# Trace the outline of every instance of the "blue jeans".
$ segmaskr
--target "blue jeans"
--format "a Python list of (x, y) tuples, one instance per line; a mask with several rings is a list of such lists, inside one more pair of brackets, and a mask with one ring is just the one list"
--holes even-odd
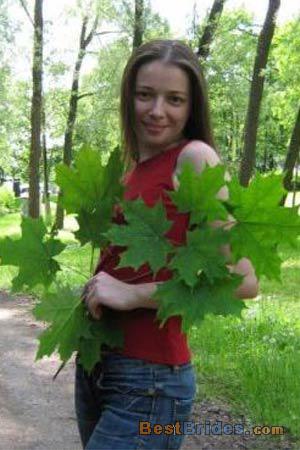
[[(96, 450), (179, 449), (183, 441), (182, 428), (182, 422), (189, 420), (189, 416), (191, 411), (196, 390), (195, 376), (193, 366), (189, 363), (177, 366), (149, 363), (139, 359), (128, 358), (121, 355), (111, 353), (104, 356), (101, 362), (97, 364), (90, 375), (77, 362), (76, 369), (75, 396), (75, 404), (78, 426), (84, 450)], [(169, 425), (166, 427), (159, 427), (159, 425)], [(158, 424), (154, 431), (154, 424)]]

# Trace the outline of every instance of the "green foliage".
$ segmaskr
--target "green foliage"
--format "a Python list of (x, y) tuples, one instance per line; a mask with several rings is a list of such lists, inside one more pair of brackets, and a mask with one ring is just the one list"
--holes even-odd
[(57, 271), (60, 270), (60, 267), (53, 257), (61, 253), (65, 246), (62, 242), (47, 235), (47, 230), (42, 219), (33, 219), (23, 217), (21, 225), (22, 235), (20, 239), (14, 240), (8, 237), (0, 240), (0, 250), (1, 264), (17, 266), (19, 269), (19, 273), (13, 280), (13, 290), (18, 291), (25, 287), (32, 288), (39, 284), (49, 286), (54, 279)]
[(187, 333), (193, 325), (199, 324), (207, 314), (225, 315), (239, 315), (245, 306), (244, 302), (236, 299), (235, 292), (241, 281), (241, 277), (237, 276), (228, 276), (211, 284), (205, 276), (200, 276), (198, 283), (192, 289), (185, 283), (176, 279), (166, 282), (162, 285), (159, 285), (157, 290), (152, 297), (158, 301), (159, 305), (157, 316), (162, 322), (160, 326), (164, 324), (169, 317), (179, 314), (182, 318), (182, 330)]
[[(150, 208), (140, 199), (133, 201), (119, 200), (124, 190), (120, 182), (121, 172), (119, 150), (114, 151), (107, 165), (103, 167), (99, 153), (89, 148), (83, 148), (77, 156), (74, 167), (57, 166), (57, 181), (63, 192), (63, 203), (68, 212), (76, 214), (80, 228), (75, 234), (81, 244), (88, 243), (93, 247), (110, 243), (125, 247), (120, 257), (119, 267), (131, 266), (136, 269), (147, 262), (154, 273), (165, 266), (173, 271), (173, 278), (159, 286), (154, 296), (160, 304), (156, 315), (162, 326), (173, 315), (182, 315), (182, 330), (188, 332), (192, 325), (200, 323), (208, 314), (221, 315), (240, 315), (245, 303), (235, 297), (236, 290), (243, 278), (232, 273), (227, 266), (230, 260), (222, 254), (221, 248), (231, 243), (233, 263), (245, 255), (251, 258), (258, 277), (278, 278), (281, 262), (277, 250), (278, 244), (294, 245), (300, 233), (299, 218), (295, 208), (285, 208), (277, 206), (283, 193), (281, 177), (274, 175), (267, 177), (257, 176), (247, 189), (240, 187), (235, 177), (228, 183), (229, 199), (223, 202), (216, 196), (225, 183), (225, 168), (220, 165), (213, 168), (207, 167), (199, 175), (190, 163), (183, 164), (178, 191), (169, 193), (179, 213), (189, 213), (193, 230), (188, 231), (186, 245), (172, 245), (167, 236), (172, 224), (167, 218), (161, 200)], [(36, 317), (49, 323), (49, 327), (41, 336), (37, 359), (57, 351), (65, 363), (76, 350), (79, 354), (83, 364), (89, 371), (99, 359), (100, 348), (103, 343), (113, 346), (121, 346), (121, 336), (115, 326), (108, 307), (100, 322), (89, 319), (76, 287), (71, 289), (69, 283), (58, 285), (54, 284), (59, 265), (53, 258), (66, 247), (59, 241), (48, 235), (42, 220), (22, 219), (22, 237), (14, 241), (8, 237), (0, 242), (1, 263), (19, 266), (19, 273), (13, 281), (13, 289), (32, 288), (41, 282), (47, 288), (35, 310)], [(118, 201), (123, 211), (124, 221), (122, 225), (110, 224), (114, 203)], [(225, 223), (228, 213), (233, 214), (237, 223), (230, 227)], [(221, 229), (211, 228), (210, 221), (224, 221)]]
[[(272, 175), (264, 177), (258, 174), (247, 189), (240, 186), (235, 176), (228, 184), (230, 198), (225, 202), (217, 198), (217, 194), (224, 183), (225, 168), (219, 165), (213, 168), (208, 167), (199, 175), (190, 163), (185, 163), (179, 176), (179, 190), (169, 194), (180, 212), (190, 212), (190, 225), (197, 225), (195, 230), (187, 234), (187, 246), (173, 248), (172, 259), (166, 266), (174, 270), (173, 279), (158, 288), (153, 297), (158, 300), (159, 306), (157, 315), (164, 323), (171, 315), (181, 315), (183, 331), (187, 331), (193, 324), (198, 323), (207, 313), (220, 314), (240, 314), (244, 304), (235, 298), (235, 291), (243, 279), (229, 273), (226, 259), (219, 250), (222, 245), (231, 244), (232, 252), (232, 262), (236, 262), (243, 257), (249, 257), (259, 278), (263, 275), (269, 278), (279, 279), (281, 261), (277, 249), (279, 244), (295, 245), (300, 234), (300, 218), (296, 208), (286, 208), (278, 206), (284, 192), (281, 176)], [(146, 213), (143, 202), (135, 201), (129, 209), (124, 203), (124, 214), (127, 226), (115, 227), (110, 236), (116, 244), (129, 246), (129, 250), (121, 255), (119, 267), (130, 265), (138, 268), (142, 262), (147, 261), (152, 253), (153, 240), (161, 242), (162, 234), (167, 229), (164, 225), (159, 237), (150, 233), (144, 223)], [(226, 231), (208, 228), (208, 222), (227, 219), (228, 213), (233, 214), (235, 221)], [(164, 258), (164, 252), (159, 251), (161, 262)], [(153, 213), (152, 217), (159, 219), (159, 215)], [(145, 252), (141, 258), (141, 253), (145, 248)], [(134, 209), (134, 216), (130, 213)], [(130, 259), (126, 256), (130, 252)], [(151, 230), (154, 225), (151, 221)]]
[(119, 181), (122, 173), (121, 156), (118, 148), (112, 153), (107, 166), (103, 166), (100, 153), (85, 146), (75, 159), (75, 167), (71, 168), (63, 164), (56, 166), (56, 182), (64, 193), (62, 203), (68, 213), (75, 213), (80, 229), (74, 234), (82, 245), (91, 242), (93, 246), (99, 247), (104, 245), (108, 242), (102, 235), (108, 229), (111, 219), (113, 207), (117, 200), (122, 194), (122, 187)]
[(80, 359), (85, 368), (90, 371), (99, 357), (99, 350), (104, 343), (117, 346), (122, 345), (122, 337), (120, 333), (112, 328), (109, 319), (105, 318), (100, 323), (96, 323), (87, 316), (87, 312), (79, 295), (67, 285), (65, 286), (58, 286), (54, 292), (45, 294), (41, 301), (37, 304), (33, 312), (36, 318), (50, 323), (50, 327), (43, 332), (39, 337), (40, 343), (36, 359), (51, 355), (56, 349), (64, 363), (72, 356), (73, 352), (79, 351)]
[(300, 218), (298, 214), (298, 207), (288, 208), (278, 206), (284, 193), (284, 189), (282, 185), (282, 176), (272, 174), (268, 176), (257, 175), (248, 188), (240, 186), (236, 177), (228, 184), (230, 201), (228, 206), (238, 223), (230, 229), (230, 241), (235, 262), (242, 257), (248, 257), (252, 262), (255, 268), (257, 276), (264, 275), (269, 278), (279, 279), (281, 261), (277, 251), (278, 245), (284, 243), (295, 245), (300, 232)]
[(4, 214), (8, 212), (14, 212), (16, 209), (16, 201), (13, 192), (4, 186), (0, 186), (0, 215)]
[(111, 241), (118, 245), (125, 245), (130, 247), (122, 256), (122, 261), (119, 265), (119, 267), (131, 266), (137, 269), (144, 263), (148, 262), (153, 271), (156, 272), (165, 265), (167, 255), (173, 248), (163, 236), (171, 226), (171, 222), (164, 217), (164, 207), (160, 201), (152, 208), (147, 207), (141, 199), (134, 202), (129, 202), (124, 204), (124, 211), (126, 219), (128, 225), (124, 226), (113, 225), (106, 235)]
[(208, 167), (202, 173), (200, 178), (196, 173), (192, 163), (186, 162), (183, 167), (182, 173), (180, 177), (180, 185), (178, 191), (169, 194), (170, 196), (177, 206), (180, 212), (191, 212), (190, 223), (191, 225), (203, 222), (205, 220), (210, 221), (227, 218), (227, 212), (224, 204), (217, 199), (216, 195), (224, 184), (225, 166), (219, 165), (214, 168)]
[[(178, 270), (178, 275), (188, 286), (193, 287), (197, 283), (199, 271), (205, 274), (209, 282), (213, 283), (215, 280), (226, 277), (228, 275), (228, 271), (225, 265), (225, 258), (220, 251), (221, 246), (228, 242), (228, 238), (223, 230), (211, 228), (206, 226), (187, 233), (187, 245), (178, 249), (175, 256), (171, 262), (170, 267)], [(189, 264), (185, 264), (188, 260)]]

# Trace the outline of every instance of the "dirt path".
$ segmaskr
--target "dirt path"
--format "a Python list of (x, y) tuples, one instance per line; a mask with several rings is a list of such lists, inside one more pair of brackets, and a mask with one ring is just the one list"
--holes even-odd
[[(55, 383), (51, 379), (58, 366), (58, 360), (53, 357), (35, 363), (34, 358), (37, 346), (36, 336), (42, 328), (40, 324), (34, 320), (30, 313), (31, 305), (29, 299), (19, 298), (10, 299), (5, 293), (0, 291), (0, 450), (81, 450), (74, 412), (73, 399), (73, 383), (74, 363), (69, 363)], [(214, 436), (192, 435), (186, 437), (182, 450), (198, 449), (203, 450), (225, 450), (234, 449), (255, 450), (285, 450), (296, 449), (288, 439), (280, 440), (276, 438), (255, 438), (251, 436), (242, 437), (238, 436)], [(213, 424), (217, 420), (221, 420), (225, 423), (241, 423), (243, 418), (231, 418), (228, 405), (215, 404), (211, 402), (203, 402), (195, 405), (194, 412), (191, 419), (198, 423), (202, 423), (209, 419)]]

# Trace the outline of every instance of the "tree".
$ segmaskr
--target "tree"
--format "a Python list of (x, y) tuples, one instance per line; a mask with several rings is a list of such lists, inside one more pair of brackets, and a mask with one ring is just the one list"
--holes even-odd
[(46, 222), (50, 222), (51, 220), (50, 194), (49, 189), (49, 178), (48, 157), (47, 152), (46, 129), (46, 122), (45, 107), (43, 103), (42, 118), (42, 151), (43, 157), (44, 189), (44, 193), (43, 197), (45, 208), (45, 214)]
[[(247, 107), (247, 99), (249, 83), (255, 51), (256, 37), (253, 31), (253, 18), (248, 11), (239, 8), (233, 11), (224, 11), (221, 17), (215, 33), (214, 39), (211, 43), (209, 58), (202, 62), (206, 77), (208, 86), (215, 138), (218, 150), (223, 160), (235, 169), (236, 163), (240, 156), (242, 144), (242, 132), (245, 119), (245, 111)], [(194, 38), (190, 45), (195, 48), (198, 44), (198, 38)], [(197, 36), (203, 33), (198, 30)]]
[(133, 43), (133, 49), (137, 48), (138, 47), (142, 44), (143, 39), (144, 27), (144, 0), (135, 0), (135, 18), (134, 22)]
[(41, 123), (42, 101), (42, 83), (43, 61), (43, 0), (35, 0), (34, 15), (34, 39), (33, 62), (32, 74), (33, 80), (33, 87), (31, 109), (31, 140), (29, 166), (29, 215), (33, 218), (38, 218), (40, 214), (39, 175), (41, 151)]
[(202, 59), (206, 59), (209, 53), (211, 43), (214, 37), (215, 32), (218, 25), (219, 20), (223, 10), (224, 4), (226, 0), (215, 0), (209, 14), (208, 20), (200, 39), (199, 40), (199, 45), (197, 53), (198, 57)]
[[(272, 44), (271, 54), (269, 60), (271, 69), (268, 75), (267, 99), (269, 104), (266, 106), (273, 117), (273, 122), (277, 122), (277, 129), (278, 137), (275, 142), (277, 146), (270, 149), (273, 153), (278, 162), (281, 161), (286, 169), (287, 157), (292, 140), (291, 137), (296, 124), (295, 119), (299, 108), (300, 86), (300, 72), (297, 70), (291, 70), (291, 67), (300, 67), (300, 54), (299, 50), (300, 40), (300, 22), (299, 17), (295, 17), (294, 19), (283, 25), (276, 31)], [(291, 185), (287, 181), (286, 188), (290, 189)], [(291, 174), (294, 169), (290, 166)], [(267, 128), (270, 129), (270, 123)]]
[[(79, 96), (78, 94), (79, 88), (79, 82), (80, 72), (84, 56), (86, 55), (87, 48), (93, 38), (97, 28), (99, 19), (97, 14), (93, 23), (90, 32), (87, 31), (89, 20), (89, 16), (84, 16), (81, 29), (79, 44), (79, 48), (74, 70), (69, 103), (69, 107), (66, 130), (64, 140), (63, 161), (66, 165), (70, 166), (72, 159), (72, 148), (74, 127), (77, 113), (77, 108)], [(64, 211), (58, 200), (56, 215), (56, 228), (60, 229), (63, 228)], [(63, 192), (60, 192), (59, 199), (61, 198)]]
[(291, 138), (284, 165), (285, 176), (284, 179), (284, 185), (287, 191), (291, 191), (293, 188), (292, 183), (293, 173), (297, 160), (299, 160), (300, 148), (300, 104), (299, 107)]
[(251, 86), (246, 120), (244, 132), (244, 143), (242, 159), (239, 174), (240, 183), (244, 186), (248, 185), (252, 173), (255, 165), (255, 156), (257, 134), (260, 108), (262, 99), (265, 75), (265, 71), (268, 59), (269, 52), (274, 32), (275, 26), (276, 15), (280, 6), (280, 0), (269, 0), (269, 5), (265, 21), (261, 32), (259, 36)]

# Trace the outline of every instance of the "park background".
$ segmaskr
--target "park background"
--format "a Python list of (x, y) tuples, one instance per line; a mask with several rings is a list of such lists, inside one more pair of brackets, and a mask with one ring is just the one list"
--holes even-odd
[[(253, 173), (286, 172), (285, 185), (289, 192), (285, 206), (299, 205), (300, 91), (300, 4), (293, 0), (247, 1), (228, 1), (182, 2), (177, 3), (135, 0), (101, 1), (16, 1), (0, 0), (0, 174), (0, 236), (19, 237), (21, 214), (28, 214), (32, 217), (44, 216), (50, 227), (55, 221), (60, 229), (59, 235), (68, 245), (60, 260), (65, 265), (60, 277), (80, 286), (83, 282), (82, 273), (89, 277), (89, 245), (80, 247), (73, 234), (75, 222), (72, 216), (63, 217), (62, 211), (57, 208), (57, 188), (55, 184), (55, 166), (63, 161), (70, 165), (82, 145), (87, 144), (101, 153), (105, 165), (111, 151), (120, 143), (118, 108), (120, 79), (124, 66), (134, 47), (151, 38), (173, 38), (185, 40), (198, 55), (207, 79), (217, 148), (223, 160), (233, 173), (237, 173), (242, 184), (247, 185)], [(299, 310), (300, 259), (299, 246), (294, 249), (283, 248), (282, 283), (262, 279), (259, 298), (248, 301), (248, 308), (241, 319), (229, 317), (207, 317), (201, 326), (191, 330), (191, 342), (198, 379), (198, 399), (227, 400), (233, 412), (244, 413), (254, 424), (284, 425), (289, 433), (291, 445), (299, 439), (300, 383), (300, 319)], [(4, 266), (0, 268), (0, 289), (9, 291), (15, 268)], [(280, 437), (276, 440), (271, 448), (279, 448)], [(35, 79), (31, 76), (34, 61)]]

